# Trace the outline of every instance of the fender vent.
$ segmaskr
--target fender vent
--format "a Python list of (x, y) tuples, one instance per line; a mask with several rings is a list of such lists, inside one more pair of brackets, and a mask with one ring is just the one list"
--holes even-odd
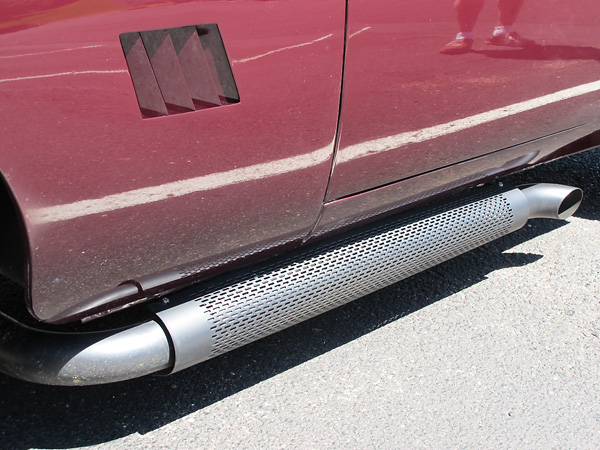
[(131, 76), (142, 116), (146, 118), (162, 116), (194, 111), (239, 102), (239, 95), (217, 24), (200, 25), (158, 30), (124, 33), (120, 35), (120, 40)]

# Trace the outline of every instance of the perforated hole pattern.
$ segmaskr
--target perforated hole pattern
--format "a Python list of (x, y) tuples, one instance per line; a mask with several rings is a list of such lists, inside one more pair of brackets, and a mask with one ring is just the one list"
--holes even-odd
[(253, 274), (241, 276), (200, 296), (197, 300), (211, 315), (214, 343), (212, 357), (256, 340), (378, 290), (507, 234), (513, 222), (513, 213), (508, 201), (501, 194), (451, 207), (440, 207), (437, 212), (422, 214), (408, 221), (404, 219), (385, 223), (358, 237), (354, 235), (314, 250), (262, 268)]

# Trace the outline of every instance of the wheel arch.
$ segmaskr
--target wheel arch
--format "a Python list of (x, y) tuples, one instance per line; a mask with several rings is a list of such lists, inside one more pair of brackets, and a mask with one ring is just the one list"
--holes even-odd
[(24, 286), (26, 285), (29, 277), (29, 267), (30, 257), (29, 244), (25, 222), (22, 211), (10, 186), (4, 173), (0, 172), (0, 217), (3, 217), (0, 221), (0, 273), (12, 280)]

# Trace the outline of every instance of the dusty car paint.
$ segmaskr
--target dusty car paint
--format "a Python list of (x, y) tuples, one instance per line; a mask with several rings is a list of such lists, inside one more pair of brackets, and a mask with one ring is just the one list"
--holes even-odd
[[(54, 320), (70, 308), (107, 302), (106, 291), (143, 297), (138, 283), (119, 284), (165, 269), (177, 268), (183, 279), (270, 248), (301, 241), (315, 223), (321, 209), (331, 165), (340, 94), (345, 5), (337, 0), (310, 1), (310, 16), (305, 1), (265, 2), (55, 2), (44, 12), (38, 12), (36, 4), (24, 4), (16, 17), (6, 17), (0, 37), (0, 94), (3, 99), (1, 120), (6, 130), (1, 141), (0, 167), (25, 217), (31, 255), (29, 275), (31, 311), (41, 320)], [(242, 100), (238, 104), (190, 113), (152, 119), (142, 119), (119, 39), (119, 33), (203, 23), (218, 23)], [(45, 18), (38, 27), (38, 15)]]
[[(497, 1), (488, 1), (479, 16), (475, 30), (475, 42), (471, 52), (459, 55), (440, 54), (440, 48), (457, 33), (458, 27), (451, 2), (432, 0), (408, 0), (400, 3), (393, 0), (351, 0), (348, 9), (348, 33), (339, 147), (326, 200), (334, 200), (536, 139), (593, 121), (598, 124), (598, 104), (600, 97), (597, 66), (600, 59), (599, 3), (588, 0), (567, 5), (557, 0), (538, 2), (525, 1), (513, 29), (538, 44), (529, 48), (512, 48), (486, 44), (485, 40), (493, 31), (498, 16)], [(507, 152), (506, 161), (514, 158), (514, 152)], [(522, 154), (530, 153), (530, 149), (522, 147)]]
[[(495, 2), (488, 2), (477, 24), (481, 39), (467, 55), (443, 55), (438, 50), (457, 30), (451, 4), (432, 0), (399, 2), (390, 0), (173, 1), (104, 0), (96, 2), (57, 0), (38, 5), (26, 2), (10, 3), (0, 24), (0, 120), (4, 127), (0, 148), (0, 169), (23, 215), (30, 254), (27, 276), (29, 308), (38, 319), (54, 322), (75, 319), (161, 294), (214, 274), (259, 259), (445, 193), (585, 148), (568, 145), (599, 130), (600, 83), (597, 76), (599, 23), (597, 2), (586, 0), (566, 9), (558, 0), (529, 8), (527, 1), (518, 22), (519, 31), (543, 45), (534, 49), (488, 48), (482, 40), (495, 23)], [(218, 24), (239, 93), (240, 103), (143, 120), (119, 38), (124, 33), (199, 25)]]

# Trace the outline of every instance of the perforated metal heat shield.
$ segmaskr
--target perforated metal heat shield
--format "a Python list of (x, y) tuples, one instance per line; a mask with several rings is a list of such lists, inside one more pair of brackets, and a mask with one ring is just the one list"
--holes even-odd
[[(494, 187), (477, 190), (474, 194), (448, 203), (383, 221), (368, 228), (346, 234), (335, 240), (314, 245), (280, 259), (169, 296), (170, 304), (180, 304), (174, 309), (193, 306), (194, 310), (200, 313), (195, 320), (206, 322), (195, 326), (205, 330), (194, 338), (190, 333), (167, 327), (175, 339), (175, 352), (185, 360), (184, 354), (192, 351), (194, 361), (175, 363), (174, 371), (229, 351), (315, 316), (392, 284), (493, 240), (523, 226), (527, 216), (513, 207), (523, 197), (519, 191)], [(193, 338), (202, 341), (193, 343)]]

